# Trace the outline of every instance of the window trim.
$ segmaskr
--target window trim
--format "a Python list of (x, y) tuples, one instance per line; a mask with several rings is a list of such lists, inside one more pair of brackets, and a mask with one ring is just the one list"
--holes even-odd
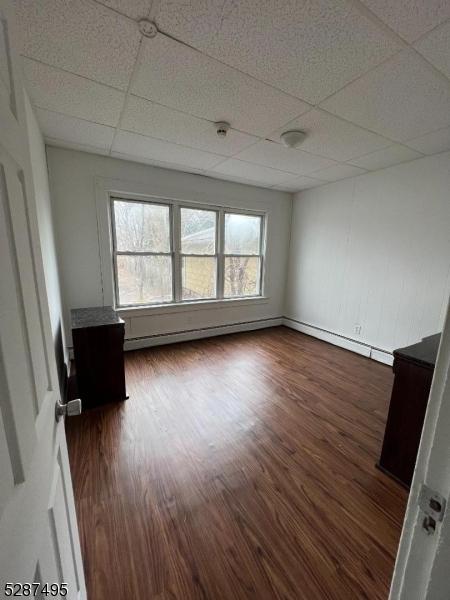
[[(186, 303), (204, 301), (212, 301), (221, 299), (219, 296), (219, 233), (220, 222), (219, 217), (219, 210), (212, 208), (201, 208), (188, 206), (183, 203), (180, 203), (177, 210), (174, 211), (178, 213), (180, 222), (180, 231), (176, 241), (180, 243), (179, 254), (180, 263), (178, 276), (180, 281), (179, 297), (175, 297), (175, 302)], [(181, 209), (208, 211), (214, 213), (215, 217), (215, 254), (198, 254), (182, 253), (181, 237)], [(216, 294), (214, 297), (204, 298), (194, 298), (183, 300), (182, 295), (182, 261), (184, 257), (195, 257), (199, 258), (204, 257), (214, 258), (216, 262)]]
[[(225, 296), (223, 289), (222, 291), (222, 299), (257, 298), (263, 296), (263, 280), (264, 270), (265, 248), (265, 236), (266, 220), (265, 216), (255, 214), (251, 214), (247, 212), (240, 212), (238, 213), (232, 210), (224, 210), (223, 219), (223, 254), (222, 258), (223, 270), (225, 266), (225, 258), (228, 257), (251, 258), (259, 257), (259, 293), (254, 295), (238, 296)], [(225, 253), (225, 218), (227, 214), (244, 214), (250, 216), (258, 216), (261, 218), (260, 223), (259, 250), (259, 254), (237, 254)], [(224, 285), (225, 280), (223, 276), (222, 282)]]
[[(268, 215), (267, 211), (212, 204), (145, 194), (137, 194), (120, 191), (107, 191), (110, 249), (110, 262), (111, 266), (113, 301), (115, 309), (123, 313), (139, 311), (151, 311), (184, 307), (213, 307), (224, 303), (229, 304), (235, 302), (245, 304), (253, 302), (267, 302), (269, 298), (265, 294), (265, 259)], [(172, 301), (141, 304), (119, 304), (119, 296), (117, 270), (117, 255), (128, 253), (116, 250), (116, 235), (114, 217), (114, 200), (129, 202), (157, 204), (169, 207), (171, 231), (170, 238), (172, 262)], [(182, 267), (181, 262), (184, 255), (181, 251), (181, 208), (197, 210), (204, 210), (216, 213), (216, 255), (191, 255), (200, 257), (205, 256), (216, 257), (217, 266), (216, 277), (216, 297), (212, 298), (182, 300), (181, 296), (182, 286)], [(248, 256), (225, 254), (225, 214), (239, 214), (260, 217), (260, 254), (247, 255), (260, 258), (259, 293), (254, 295), (236, 296), (224, 296), (224, 268), (226, 256)], [(135, 252), (128, 252), (132, 255), (144, 254), (169, 256), (169, 253)]]
[[(172, 206), (164, 203), (156, 202), (147, 202), (150, 204), (154, 204), (167, 207), (169, 210), (169, 252), (129, 251), (121, 251), (117, 249), (117, 239), (115, 222), (114, 203), (116, 201), (126, 202), (140, 204), (144, 202), (133, 199), (129, 199), (110, 196), (109, 203), (111, 230), (112, 247), (113, 269), (113, 279), (115, 307), (120, 308), (143, 307), (152, 306), (156, 304), (162, 305), (169, 304), (173, 304), (175, 300), (174, 291), (174, 260), (172, 216), (173, 211)], [(171, 264), (172, 274), (171, 278), (172, 298), (170, 301), (154, 303), (130, 304), (119, 304), (120, 297), (119, 292), (117, 257), (124, 256), (165, 256), (171, 258)]]

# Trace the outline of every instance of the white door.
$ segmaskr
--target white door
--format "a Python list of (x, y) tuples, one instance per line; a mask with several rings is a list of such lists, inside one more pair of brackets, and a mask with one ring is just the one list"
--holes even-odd
[[(390, 600), (450, 600), (450, 594), (450, 358), (450, 304), (442, 336), (423, 431), (396, 563), (390, 596)], [(439, 504), (444, 510), (434, 518), (433, 528), (423, 526), (429, 510), (430, 504), (419, 500), (423, 483), (445, 500)]]
[(18, 36), (15, 27), (13, 5), (9, 0), (0, 0), (0, 598), (11, 596), (7, 583), (18, 584), (13, 591), (18, 596), (34, 596), (34, 587), (29, 595), (22, 584), (37, 582), (48, 585), (49, 594), (39, 592), (37, 598), (54, 597), (55, 585), (67, 584), (67, 595), (63, 585), (57, 598), (84, 599), (86, 595), (63, 421), (55, 423), (55, 405), (60, 397), (38, 231), (24, 108), (24, 97), (19, 59), (16, 48)]

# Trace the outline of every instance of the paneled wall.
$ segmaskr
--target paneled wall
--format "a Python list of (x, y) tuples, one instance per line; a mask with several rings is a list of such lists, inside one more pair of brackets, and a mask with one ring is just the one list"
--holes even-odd
[(285, 314), (296, 322), (310, 325), (389, 352), (441, 330), (450, 289), (450, 153), (443, 153), (354, 178), (341, 181), (299, 193), (294, 197), (290, 254)]
[[(95, 306), (109, 303), (107, 277), (108, 250), (104, 248), (106, 238), (103, 225), (98, 218), (98, 191), (102, 181), (114, 179), (116, 187), (130, 191), (135, 185), (135, 193), (147, 192), (159, 196), (222, 206), (267, 211), (267, 253), (265, 281), (265, 299), (253, 301), (234, 301), (201, 308), (197, 305), (145, 310), (136, 310), (125, 313), (126, 329), (127, 347), (140, 347), (140, 339), (153, 337), (152, 344), (167, 341), (164, 335), (193, 331), (196, 337), (235, 330), (231, 325), (238, 324), (236, 328), (254, 328), (278, 323), (283, 315), (292, 200), (290, 194), (213, 179), (194, 174), (184, 173), (61, 148), (47, 147), (51, 187), (66, 328), (70, 347), (69, 308)], [(171, 336), (170, 341), (192, 336), (187, 332), (180, 336)]]

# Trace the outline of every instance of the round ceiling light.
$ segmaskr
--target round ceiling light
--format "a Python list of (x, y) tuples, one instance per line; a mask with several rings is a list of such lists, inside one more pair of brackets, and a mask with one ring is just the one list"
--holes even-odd
[(290, 130), (282, 133), (280, 137), (284, 145), (289, 148), (297, 148), (304, 140), (306, 136), (306, 132), (299, 130)]

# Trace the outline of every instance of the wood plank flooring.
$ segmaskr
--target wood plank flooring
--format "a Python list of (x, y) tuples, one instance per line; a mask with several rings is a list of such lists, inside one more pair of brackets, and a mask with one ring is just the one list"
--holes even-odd
[(91, 411), (67, 420), (68, 441), (89, 600), (192, 600), (264, 600), (387, 599), (407, 495), (404, 489), (373, 467), (379, 454), (393, 378), (389, 367), (288, 329), (282, 327), (126, 353), (128, 401)]

